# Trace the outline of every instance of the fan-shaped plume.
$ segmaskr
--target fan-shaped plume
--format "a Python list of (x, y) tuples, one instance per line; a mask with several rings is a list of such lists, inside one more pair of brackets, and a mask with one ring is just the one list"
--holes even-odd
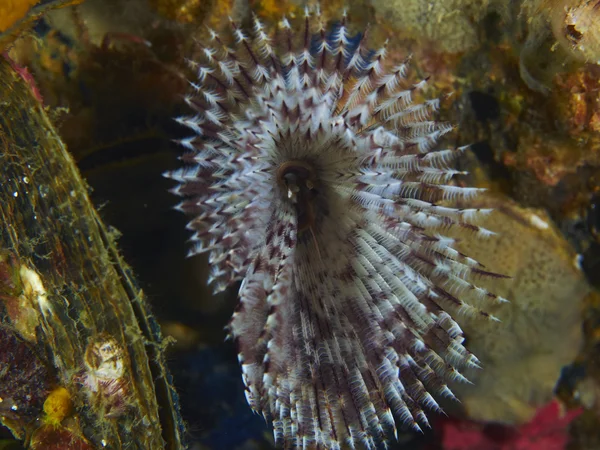
[(183, 141), (185, 167), (165, 174), (179, 183), (172, 191), (184, 199), (177, 208), (193, 217), (187, 228), (193, 231), (191, 255), (208, 251), (212, 269), (210, 281), (218, 292), (240, 280), (239, 301), (228, 329), (237, 346), (249, 405), (272, 423), (277, 444), (289, 448), (384, 447), (387, 437), (396, 433), (397, 424), (419, 428), (428, 424), (424, 410), (439, 410), (434, 396), (451, 396), (447, 381), (461, 379), (460, 370), (479, 363), (464, 347), (462, 332), (453, 318), (464, 313), (494, 320), (481, 309), (488, 301), (504, 301), (474, 284), (473, 276), (489, 274), (477, 262), (453, 249), (452, 231), (463, 229), (473, 238), (491, 234), (472, 222), (483, 211), (442, 206), (443, 199), (469, 199), (480, 190), (447, 184), (456, 173), (449, 165), (465, 148), (432, 151), (438, 139), (452, 128), (431, 119), (439, 101), (412, 104), (412, 95), (426, 83), (410, 84), (406, 78), (407, 62), (387, 69), (385, 47), (373, 52), (366, 47), (367, 33), (350, 36), (345, 16), (330, 30), (307, 14), (296, 32), (285, 18), (272, 35), (256, 17), (250, 33), (232, 23), (234, 42), (231, 49), (216, 33), (202, 46), (200, 60), (191, 63), (198, 75), (186, 100), (194, 114), (177, 119), (194, 133)]

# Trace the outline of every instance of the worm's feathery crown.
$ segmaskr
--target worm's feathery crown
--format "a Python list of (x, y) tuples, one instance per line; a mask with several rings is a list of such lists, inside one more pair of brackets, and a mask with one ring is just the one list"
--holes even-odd
[(193, 231), (191, 255), (209, 251), (210, 279), (218, 292), (240, 279), (239, 301), (228, 329), (238, 348), (248, 404), (273, 424), (275, 440), (286, 447), (312, 448), (375, 447), (385, 444), (387, 433), (396, 434), (396, 421), (417, 428), (428, 423), (424, 409), (440, 409), (432, 394), (454, 397), (446, 382), (463, 378), (459, 370), (479, 363), (464, 347), (461, 329), (453, 318), (461, 313), (495, 320), (481, 309), (488, 301), (505, 301), (473, 283), (473, 276), (490, 274), (477, 262), (453, 248), (452, 230), (463, 229), (484, 237), (491, 233), (473, 223), (474, 218), (488, 210), (450, 208), (439, 203), (448, 199), (468, 200), (480, 190), (446, 184), (457, 172), (448, 166), (465, 148), (432, 151), (439, 138), (451, 128), (430, 118), (439, 103), (437, 99), (414, 105), (412, 97), (426, 82), (411, 85), (406, 78), (407, 63), (385, 70), (386, 47), (373, 52), (366, 47), (366, 34), (350, 36), (345, 16), (331, 30), (308, 15), (297, 33), (284, 18), (273, 38), (257, 17), (251, 34), (232, 23), (235, 45), (230, 49), (215, 32), (201, 51), (201, 61), (191, 63), (198, 75), (186, 100), (196, 114), (177, 119), (195, 133), (180, 142), (188, 151), (182, 158), (187, 165), (166, 175), (180, 183), (172, 191), (184, 199), (177, 208), (194, 217), (187, 227)]

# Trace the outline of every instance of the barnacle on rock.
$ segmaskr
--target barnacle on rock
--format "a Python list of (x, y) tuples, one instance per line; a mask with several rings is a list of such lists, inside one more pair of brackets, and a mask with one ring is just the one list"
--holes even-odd
[(125, 413), (129, 404), (130, 390), (126, 376), (126, 352), (115, 339), (107, 335), (103, 335), (89, 342), (85, 353), (84, 366), (84, 372), (75, 378), (87, 397), (87, 401), (94, 405), (106, 417), (117, 417)]
[(183, 168), (165, 174), (180, 183), (172, 192), (185, 198), (176, 208), (193, 216), (188, 226), (194, 233), (190, 255), (208, 252), (212, 270), (210, 280), (218, 292), (241, 280), (238, 305), (228, 328), (239, 352), (248, 403), (272, 422), (276, 442), (287, 447), (311, 448), (376, 447), (396, 432), (396, 421), (416, 428), (429, 425), (424, 409), (439, 410), (433, 395), (454, 397), (446, 382), (463, 378), (460, 371), (479, 362), (463, 345), (463, 334), (453, 317), (460, 315), (496, 319), (485, 312), (486, 304), (505, 300), (474, 284), (474, 276), (495, 276), (473, 259), (453, 249), (456, 235), (468, 233), (475, 238), (489, 236), (491, 232), (473, 223), (477, 216), (490, 210), (460, 209), (439, 205), (442, 200), (469, 200), (480, 190), (451, 184), (456, 172), (449, 164), (466, 149), (431, 150), (452, 127), (431, 119), (439, 100), (413, 104), (412, 97), (425, 86), (425, 80), (412, 85), (407, 79), (407, 62), (387, 68), (385, 47), (372, 52), (367, 45), (367, 33), (351, 36), (345, 15), (331, 30), (307, 13), (297, 34), (285, 18), (274, 37), (255, 17), (252, 38), (234, 23), (235, 49), (229, 48), (214, 31), (193, 66), (199, 76), (186, 100), (195, 114), (177, 119), (195, 133), (179, 142), (186, 148)]
[(553, 34), (561, 46), (575, 59), (596, 64), (600, 64), (600, 28), (598, 24), (600, 20), (600, 1), (596, 0), (558, 0), (555, 5), (551, 6), (550, 18)]
[(578, 66), (587, 63), (596, 65), (600, 64), (600, 29), (597, 24), (600, 19), (600, 2), (596, 0), (527, 0), (522, 2), (520, 14), (527, 30), (527, 37), (520, 51), (519, 69), (522, 78), (531, 89), (547, 94), (552, 90), (552, 80), (557, 73), (570, 73)]

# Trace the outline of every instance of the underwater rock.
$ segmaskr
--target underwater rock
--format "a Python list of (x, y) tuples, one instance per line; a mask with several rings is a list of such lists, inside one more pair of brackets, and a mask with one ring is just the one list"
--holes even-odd
[(0, 4), (0, 52), (18, 36), (24, 30), (31, 26), (37, 20), (50, 10), (53, 9), (75, 4), (79, 3), (83, 0), (52, 0), (48, 1), (36, 0), (3, 0)]
[[(505, 14), (509, 23), (520, 24), (520, 31), (527, 35), (520, 49), (520, 75), (530, 89), (546, 94), (550, 94), (552, 79), (557, 73), (570, 72), (573, 68), (583, 64), (596, 65), (600, 64), (600, 8), (596, 0), (524, 0), (520, 5), (520, 12), (516, 18)], [(520, 35), (515, 29), (512, 34)]]
[(389, 22), (396, 29), (416, 39), (434, 42), (439, 50), (450, 53), (461, 52), (479, 45), (478, 28), (477, 23), (482, 19), (488, 9), (488, 1), (457, 0), (443, 1), (401, 0), (372, 0), (376, 12), (376, 16)]
[(559, 74), (554, 78), (553, 95), (553, 105), (555, 105), (555, 114), (556, 120), (569, 135), (580, 140), (591, 140), (590, 147), (585, 153), (598, 153), (600, 146), (600, 93), (598, 89), (600, 85), (600, 66), (588, 64), (575, 71)]
[(467, 344), (482, 362), (482, 369), (469, 369), (466, 375), (474, 385), (457, 384), (453, 385), (469, 418), (474, 420), (499, 422), (507, 424), (519, 424), (529, 421), (535, 414), (537, 409), (550, 401), (562, 367), (572, 362), (578, 354), (582, 341), (582, 301), (590, 289), (578, 265), (578, 257), (553, 225), (550, 218), (543, 212), (519, 207), (507, 200), (485, 197), (477, 206), (494, 208), (494, 212), (482, 223), (499, 234), (484, 242), (469, 240), (462, 241), (458, 247), (479, 260), (491, 270), (510, 275), (512, 280), (482, 280), (480, 284), (511, 301), (507, 304), (491, 308), (490, 312), (499, 317), (500, 323), (482, 323), (466, 318), (457, 320), (466, 334)]

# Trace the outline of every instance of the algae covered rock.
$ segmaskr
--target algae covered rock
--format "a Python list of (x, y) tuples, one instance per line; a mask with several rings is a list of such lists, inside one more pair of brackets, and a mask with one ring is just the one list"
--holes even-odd
[(415, 39), (434, 42), (442, 51), (451, 53), (464, 51), (477, 46), (479, 42), (477, 22), (483, 18), (488, 8), (488, 1), (451, 0), (447, 1), (399, 0), (394, 1), (380, 0), (372, 0), (377, 16), (389, 21), (397, 29), (407, 33)]
[[(0, 188), (0, 330), (4, 359), (10, 361), (14, 374), (1, 379), (2, 403), (8, 402), (8, 412), (0, 408), (0, 422), (10, 427), (16, 437), (25, 438), (30, 448), (180, 449), (183, 432), (175, 394), (164, 362), (162, 336), (129, 269), (120, 256), (113, 239), (90, 202), (86, 185), (27, 81), (4, 58), (0, 58), (0, 163), (3, 172)], [(17, 380), (11, 377), (26, 373), (31, 375)], [(21, 394), (25, 389), (31, 393), (30, 398)]]

